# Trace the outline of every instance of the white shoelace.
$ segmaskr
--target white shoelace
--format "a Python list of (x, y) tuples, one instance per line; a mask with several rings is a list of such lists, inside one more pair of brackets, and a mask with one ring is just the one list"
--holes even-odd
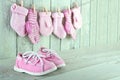
[[(28, 62), (34, 65), (36, 65), (38, 62), (39, 60), (41, 62), (42, 68), (43, 70), (44, 63), (42, 58), (45, 57), (44, 55), (36, 53), (32, 51), (27, 51), (29, 52), (26, 52), (22, 54), (23, 58), (27, 58), (26, 61), (27, 64)], [(32, 60), (36, 63), (33, 63), (30, 59), (33, 58)]]
[(44, 48), (44, 49), (41, 50), (46, 53), (47, 53), (47, 55), (48, 57), (52, 55), (54, 55), (60, 58), (56, 52), (56, 51), (49, 49)]

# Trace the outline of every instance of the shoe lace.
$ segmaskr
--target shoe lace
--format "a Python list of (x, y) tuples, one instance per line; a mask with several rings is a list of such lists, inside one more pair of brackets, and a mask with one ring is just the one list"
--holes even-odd
[(44, 48), (43, 47), (42, 52), (44, 52), (48, 54), (45, 56), (49, 57), (50, 56), (51, 57), (55, 55), (59, 57), (56, 52), (56, 51), (50, 49)]
[[(26, 64), (29, 62), (30, 63), (34, 65), (36, 65), (40, 60), (42, 67), (44, 64), (43, 59), (41, 59), (45, 57), (45, 56), (41, 54), (36, 53), (32, 51), (28, 51), (28, 52), (23, 53), (23, 58), (26, 58)], [(31, 60), (31, 58), (32, 58), (32, 59)]]

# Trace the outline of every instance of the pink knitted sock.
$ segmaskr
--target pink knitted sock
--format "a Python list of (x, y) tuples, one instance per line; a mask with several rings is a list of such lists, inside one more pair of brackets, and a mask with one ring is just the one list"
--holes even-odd
[(80, 11), (80, 7), (76, 7), (78, 8), (74, 8), (72, 9), (73, 17), (73, 24), (75, 29), (80, 29), (82, 25), (82, 17)]
[(56, 13), (58, 12), (52, 14), (53, 20), (54, 31), (53, 32), (58, 38), (62, 39), (66, 37), (66, 33), (63, 25), (62, 22), (64, 15), (63, 13)]
[(29, 38), (32, 43), (34, 44), (39, 42), (39, 37), (40, 39), (39, 35), (40, 37), (39, 32), (39, 26), (37, 20), (37, 12), (32, 9), (30, 9), (28, 15), (28, 20), (26, 24), (26, 30)]
[(71, 17), (71, 10), (64, 10), (63, 12), (65, 16), (65, 21), (66, 19), (65, 24), (65, 29), (67, 33), (68, 34), (74, 39), (76, 39), (76, 33), (74, 28), (72, 24)]
[(12, 14), (10, 24), (13, 29), (19, 36), (24, 37), (26, 35), (25, 28), (25, 19), (28, 13), (28, 10), (26, 8), (19, 6), (15, 4), (14, 4), (11, 6), (11, 10)]
[(40, 28), (40, 33), (44, 36), (48, 36), (52, 34), (53, 30), (53, 28), (51, 16), (51, 12), (41, 12), (39, 13), (40, 19), (39, 18)]

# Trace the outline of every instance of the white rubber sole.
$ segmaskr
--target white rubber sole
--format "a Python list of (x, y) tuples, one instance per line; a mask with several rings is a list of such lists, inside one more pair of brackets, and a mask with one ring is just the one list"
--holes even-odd
[(15, 66), (14, 65), (14, 70), (18, 72), (23, 72), (31, 75), (38, 76), (47, 74), (56, 70), (57, 70), (57, 67), (55, 67), (51, 69), (44, 72), (37, 73), (31, 72), (18, 68)]
[(65, 64), (59, 64), (61, 65), (57, 65), (57, 68), (65, 67), (67, 65)]

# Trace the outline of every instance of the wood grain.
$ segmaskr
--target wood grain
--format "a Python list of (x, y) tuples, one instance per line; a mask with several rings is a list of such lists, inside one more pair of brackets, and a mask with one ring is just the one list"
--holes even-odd
[(108, 12), (108, 28), (109, 26), (108, 31), (108, 41), (106, 41), (110, 44), (113, 44), (117, 42), (117, 35), (118, 31), (117, 33), (118, 25), (118, 0), (114, 1), (115, 0), (109, 0), (109, 5), (108, 9), (109, 7)]
[[(61, 48), (60, 43), (61, 45), (61, 40), (58, 38), (53, 34), (52, 36), (51, 34), (51, 44), (50, 45), (51, 49), (53, 49), (59, 51)], [(51, 0), (51, 10), (52, 12), (56, 12), (58, 8), (62, 11), (62, 10), (64, 7), (62, 5), (61, 0), (57, 1), (55, 0)]]
[(118, 35), (118, 42), (120, 42), (120, 1), (118, 0), (118, 22), (117, 20), (118, 27), (118, 31), (117, 29)]
[[(4, 1), (0, 0), (0, 42), (0, 51), (0, 58), (15, 57), (16, 53), (19, 52), (31, 51), (30, 50), (36, 51), (42, 46), (53, 49), (59, 51), (64, 51), (74, 49), (81, 49), (81, 48), (85, 49), (89, 47), (96, 47), (109, 45), (110, 46), (116, 43), (120, 43), (120, 1), (118, 0), (114, 1), (114, 0), (74, 0), (32, 0), (24, 0), (24, 7), (28, 8), (29, 9), (33, 3), (35, 4), (37, 12), (42, 11), (43, 7), (45, 7), (53, 12), (55, 12), (57, 8), (61, 8), (59, 9), (63, 10), (73, 6), (73, 2), (78, 2), (81, 8), (82, 16), (83, 20), (83, 24), (81, 29), (77, 32), (77, 38), (75, 41), (71, 39), (71, 38), (67, 36), (65, 39), (61, 40), (56, 37), (53, 35), (47, 37), (45, 36), (41, 36), (40, 34), (40, 42), (37, 44), (33, 45), (30, 41), (27, 36), (23, 38), (18, 36), (15, 32), (10, 26), (10, 20), (11, 16), (10, 11), (10, 7), (13, 3), (7, 0)], [(20, 0), (11, 0), (18, 3), (19, 3)]]
[[(62, 52), (64, 50), (69, 50), (70, 48), (71, 43), (71, 39), (68, 35), (66, 38), (61, 41), (61, 48)], [(66, 8), (70, 7), (70, 0), (61, 0), (61, 4), (63, 9), (68, 9)], [(64, 5), (63, 3), (64, 1)]]
[(12, 3), (10, 1), (4, 0), (6, 1), (0, 2), (0, 11), (1, 9), (0, 14), (0, 46), (1, 44), (0, 49), (0, 58), (5, 58), (12, 57), (16, 56), (16, 34), (10, 26), (10, 16), (11, 18), (10, 14), (11, 16), (10, 9)]
[(90, 33), (89, 35), (90, 29), (90, 0), (82, 0), (82, 13), (83, 21), (83, 25), (81, 29), (81, 33), (80, 42), (80, 47), (82, 48), (83, 46), (83, 48), (91, 46), (90, 45)]
[(96, 46), (96, 36), (97, 22), (97, 0), (91, 0), (90, 5), (91, 5), (90, 8), (90, 47)]
[(108, 29), (107, 31), (108, 26), (107, 28), (107, 23), (108, 19), (107, 21), (108, 15), (108, 0), (104, 0), (102, 1), (98, 0), (97, 3), (97, 31), (96, 36), (97, 34), (96, 39), (96, 44), (97, 46), (106, 45), (107, 43), (107, 35)]
[[(17, 48), (17, 52), (21, 52), (32, 51), (33, 50), (33, 46), (30, 41), (28, 37), (26, 36), (27, 37), (23, 37), (17, 36), (17, 44), (16, 42)], [(31, 0), (25, 0), (23, 4), (23, 6), (29, 9), (31, 6), (29, 6), (33, 3), (32, 2)], [(17, 0), (17, 3), (20, 3), (20, 0)]]
[[(40, 40), (38, 44), (33, 45), (33, 50), (36, 51), (42, 46), (45, 47), (50, 48), (50, 36), (44, 36), (40, 35)], [(50, 10), (50, 0), (33, 0), (34, 4), (35, 4), (36, 8), (38, 11), (38, 12), (43, 10), (43, 8), (46, 8), (49, 12)]]
[[(76, 40), (72, 40), (71, 43), (70, 48), (73, 49), (79, 49), (80, 47), (80, 43), (81, 33), (81, 29), (77, 30), (76, 31), (77, 35)], [(82, 2), (82, 0), (77, 0), (79, 1), (73, 0), (71, 0), (71, 8), (75, 7), (74, 6), (74, 3), (77, 3), (80, 7), (80, 9), (81, 7), (80, 12), (82, 11), (82, 6), (81, 8)], [(82, 14), (82, 13), (81, 12), (81, 14)]]

